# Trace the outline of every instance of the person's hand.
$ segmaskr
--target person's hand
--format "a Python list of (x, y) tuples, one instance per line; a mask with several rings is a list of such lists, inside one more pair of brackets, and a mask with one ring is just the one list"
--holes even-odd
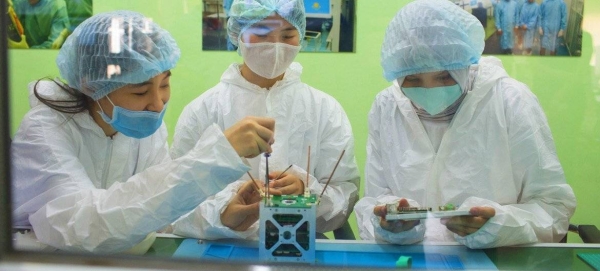
[(564, 30), (560, 29), (562, 30), (559, 30), (558, 35), (556, 36), (561, 37), (564, 35)]
[[(259, 219), (259, 203), (262, 198), (259, 191), (255, 187), (252, 180), (248, 180), (242, 185), (225, 210), (220, 216), (221, 222), (224, 225), (235, 231), (244, 231), (246, 230)], [(257, 184), (262, 186), (262, 183)]]
[(449, 218), (442, 218), (441, 221), (449, 230), (461, 236), (465, 236), (473, 233), (480, 229), (489, 219), (495, 216), (495, 209), (491, 207), (472, 207), (469, 212), (473, 216), (457, 216)]
[(271, 146), (274, 142), (274, 136), (275, 120), (270, 118), (254, 117), (246, 117), (228, 129), (224, 131), (224, 135), (240, 157), (250, 158), (255, 157), (264, 152), (272, 152)]
[(61, 32), (51, 45), (51, 49), (60, 49), (62, 45), (66, 39), (68, 37), (69, 33), (68, 29), (64, 28)]
[(498, 35), (502, 35), (502, 29), (497, 29), (496, 34)]
[[(374, 214), (380, 217), (380, 225), (383, 229), (391, 232), (396, 233), (402, 232), (410, 230), (420, 223), (420, 220), (404, 220), (386, 221), (385, 217), (387, 213), (386, 205), (380, 206), (375, 206), (374, 210)], [(398, 204), (398, 207), (411, 207), (406, 199), (401, 199)]]
[(8, 48), (15, 49), (29, 49), (29, 47), (26, 40), (26, 36), (25, 35), (21, 35), (21, 40), (20, 42), (16, 42), (10, 39), (8, 39)]
[(517, 30), (518, 32), (519, 27), (520, 26), (516, 25), (514, 26), (514, 30)]
[(304, 193), (304, 182), (299, 178), (294, 175), (285, 173), (278, 178), (280, 179), (275, 180), (273, 179), (278, 177), (282, 173), (279, 171), (277, 172), (273, 172), (269, 173), (269, 179), (271, 180), (269, 183), (269, 193), (275, 195), (299, 195)]
[(543, 35), (543, 30), (540, 26), (538, 29), (539, 34), (542, 35)]
[(520, 27), (524, 30), (527, 30), (527, 28), (528, 30), (527, 25), (522, 25), (522, 27)]

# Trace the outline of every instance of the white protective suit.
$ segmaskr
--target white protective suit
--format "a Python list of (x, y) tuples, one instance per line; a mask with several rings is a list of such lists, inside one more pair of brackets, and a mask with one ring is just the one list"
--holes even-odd
[[(557, 157), (551, 134), (544, 114), (536, 98), (525, 85), (509, 77), (496, 57), (482, 57), (471, 89), (451, 122), (421, 121), (416, 114), (409, 99), (404, 96), (396, 83), (377, 95), (369, 116), (365, 195), (355, 207), (361, 239), (379, 239), (394, 243), (407, 244), (423, 241), (456, 241), (471, 248), (485, 248), (537, 242), (558, 242), (567, 232), (569, 220), (575, 209), (576, 201), (571, 187), (566, 183), (562, 168)], [(372, 213), (375, 205), (393, 202), (406, 197), (411, 205), (436, 208), (449, 203), (460, 206), (459, 210), (467, 210), (475, 206), (489, 206), (495, 209), (496, 215), (475, 233), (462, 237), (452, 233), (437, 219), (431, 218), (423, 221), (412, 230), (395, 234), (381, 229), (378, 218)]]
[[(358, 196), (359, 175), (354, 156), (354, 141), (350, 123), (340, 104), (332, 97), (301, 82), (300, 77), (302, 70), (301, 64), (293, 63), (287, 70), (283, 79), (268, 90), (259, 87), (245, 80), (241, 75), (238, 64), (232, 64), (221, 77), (221, 82), (191, 102), (183, 111), (177, 124), (171, 154), (174, 158), (185, 154), (198, 140), (203, 131), (215, 123), (222, 129), (228, 128), (246, 116), (270, 117), (275, 119), (275, 141), (272, 146), (273, 152), (269, 159), (269, 168), (271, 172), (284, 170), (290, 165), (294, 166), (287, 172), (295, 175), (305, 181), (306, 173), (308, 146), (311, 146), (310, 176), (309, 185), (311, 193), (320, 194), (342, 151), (346, 151), (317, 209), (317, 232), (325, 232), (333, 230), (342, 225), (352, 211)], [(250, 178), (244, 176), (240, 180), (204, 202), (194, 211), (174, 224), (173, 229), (175, 234), (205, 239), (233, 238), (254, 239), (258, 238), (258, 222), (245, 231), (233, 231), (221, 223), (220, 216), (242, 183)], [(252, 177), (264, 181), (265, 171), (265, 157), (261, 156), (250, 160)]]
[[(217, 126), (207, 128), (198, 143), (191, 146), (188, 154), (172, 161), (168, 155), (167, 132), (164, 124), (152, 135), (143, 139), (130, 138), (118, 133), (113, 138), (107, 137), (88, 112), (73, 114), (64, 114), (40, 103), (34, 96), (30, 95), (32, 109), (26, 114), (12, 143), (14, 224), (18, 226), (31, 225), (38, 239), (42, 242), (63, 250), (107, 253), (123, 251), (142, 241), (148, 234), (163, 228), (193, 209), (207, 197), (223, 189), (226, 185), (242, 176), (248, 169)], [(60, 97), (59, 87), (52, 81), (41, 81), (38, 85), (39, 92), (46, 97)]]

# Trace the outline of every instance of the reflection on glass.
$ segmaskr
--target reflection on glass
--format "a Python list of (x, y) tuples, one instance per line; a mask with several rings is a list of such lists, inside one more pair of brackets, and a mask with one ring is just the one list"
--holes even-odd
[(111, 26), (109, 29), (110, 37), (109, 35), (110, 43), (110, 47), (109, 52), (113, 54), (117, 54), (121, 52), (121, 43), (122, 35), (124, 34), (124, 30), (121, 26), (120, 22), (123, 18), (112, 18), (111, 21)]
[(119, 75), (121, 74), (121, 70), (119, 65), (113, 65), (111, 64), (107, 66), (107, 72), (106, 70), (107, 78), (108, 79), (112, 79), (110, 78), (114, 75)]
[[(304, 3), (306, 18), (306, 32), (301, 43), (302, 51), (311, 52), (353, 52), (354, 48), (355, 16), (354, 12), (355, 8), (355, 0), (305, 0)], [(234, 51), (238, 48), (231, 42), (227, 31), (229, 15), (232, 0), (203, 0), (203, 16), (202, 20), (203, 40), (203, 50), (223, 50)]]
[(80, 23), (92, 15), (92, 0), (6, 0), (9, 7), (9, 38), (8, 42), (9, 48), (16, 49), (59, 49), (70, 34)]
[(583, 19), (583, 0), (564, 1), (560, 0), (512, 0), (508, 1), (502, 0), (450, 0), (457, 5), (470, 12), (479, 19), (486, 31), (486, 41), (484, 54), (532, 55), (567, 56), (581, 56), (581, 26)]

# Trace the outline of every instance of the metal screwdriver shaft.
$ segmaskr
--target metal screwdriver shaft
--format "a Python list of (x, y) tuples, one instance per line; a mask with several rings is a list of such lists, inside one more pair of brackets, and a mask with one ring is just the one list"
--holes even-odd
[(269, 182), (269, 168), (268, 159), (270, 156), (269, 152), (264, 154), (265, 160), (266, 169), (265, 172), (265, 191), (266, 189), (265, 196), (266, 194), (265, 200), (265, 204), (267, 207), (270, 203)]

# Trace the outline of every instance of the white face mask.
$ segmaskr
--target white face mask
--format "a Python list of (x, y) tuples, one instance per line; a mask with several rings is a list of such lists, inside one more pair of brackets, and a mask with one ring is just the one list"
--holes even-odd
[(284, 73), (293, 61), (300, 50), (302, 46), (296, 46), (283, 43), (273, 43), (269, 42), (261, 43), (244, 43), (240, 40), (239, 44), (240, 52), (247, 66), (255, 73), (260, 76), (268, 79), (272, 79)]

